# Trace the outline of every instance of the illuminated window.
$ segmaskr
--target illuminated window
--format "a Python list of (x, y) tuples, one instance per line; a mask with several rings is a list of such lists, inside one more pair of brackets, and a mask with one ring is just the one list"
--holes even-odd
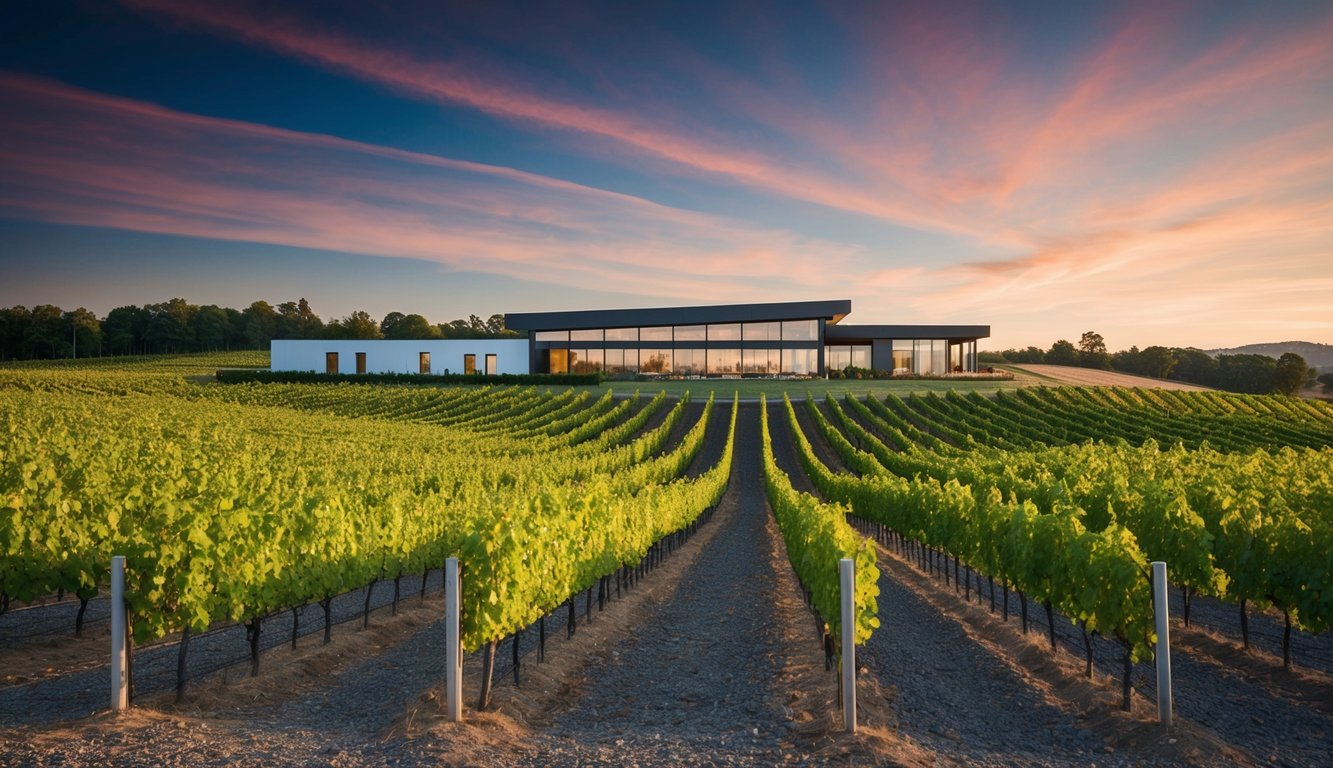
[(549, 349), (548, 366), (548, 372), (552, 374), (563, 374), (568, 373), (569, 357), (568, 350), (560, 349)]
[(707, 356), (708, 373), (716, 375), (734, 375), (742, 372), (741, 349), (708, 349)]
[(703, 375), (706, 371), (706, 355), (704, 349), (679, 349), (675, 349), (674, 372), (683, 375)]
[(801, 375), (811, 375), (817, 371), (817, 361), (818, 351), (814, 349), (783, 349), (781, 353), (782, 365), (781, 370), (782, 374)]
[[(640, 349), (639, 354), (639, 371), (643, 373), (669, 373), (673, 372), (672, 353), (671, 349)], [(630, 352), (626, 351), (627, 364)]]
[(485, 371), (487, 375), (497, 375), (498, 371), (497, 354), (485, 354)]
[(476, 354), (465, 354), (464, 356), (463, 371), (465, 375), (471, 375), (476, 373)]
[(430, 352), (419, 352), (419, 373), (424, 374), (430, 374)]

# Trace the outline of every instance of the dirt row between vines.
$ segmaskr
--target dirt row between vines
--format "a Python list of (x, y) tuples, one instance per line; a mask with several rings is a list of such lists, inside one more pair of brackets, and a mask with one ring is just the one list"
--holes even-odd
[[(608, 765), (775, 764), (833, 760), (869, 765), (890, 754), (895, 762), (925, 765), (934, 759), (897, 742), (887, 731), (854, 740), (838, 732), (835, 704), (836, 680), (825, 669), (814, 621), (802, 602), (764, 498), (758, 460), (757, 407), (744, 406), (732, 484), (720, 506), (696, 536), (632, 590), (587, 621), (581, 609), (575, 637), (565, 641), (562, 621), (549, 621), (547, 662), (526, 656), (519, 688), (498, 679), (491, 712), (469, 711), (463, 725), (443, 722), (439, 691), (443, 673), (439, 597), (408, 601), (399, 617), (376, 617), (368, 630), (338, 633), (331, 644), (265, 653), (260, 677), (202, 682), (180, 706), (165, 695), (141, 699), (134, 710), (116, 717), (107, 713), (63, 724), (0, 728), (0, 754), (5, 764), (127, 764), (190, 765), (252, 763), (291, 765), (473, 764)], [(717, 407), (700, 463), (716, 460), (731, 407)], [(479, 663), (469, 658), (464, 692), (470, 705), (479, 687)]]
[[(939, 738), (958, 742), (957, 750), (970, 764), (1006, 763), (1006, 759), (1032, 765), (1079, 764), (1094, 757), (1097, 764), (1141, 761), (1150, 764), (1323, 766), (1333, 751), (1333, 685), (1329, 675), (1313, 669), (1284, 670), (1270, 654), (1242, 653), (1235, 642), (1198, 627), (1185, 628), (1173, 621), (1173, 659), (1177, 722), (1169, 732), (1157, 725), (1149, 664), (1135, 665), (1135, 687), (1147, 687), (1149, 696), (1135, 694), (1135, 711), (1130, 715), (1119, 711), (1120, 668), (1115, 644), (1100, 639), (1093, 679), (1085, 677), (1081, 647), (1076, 652), (1067, 633), (1076, 631), (1057, 615), (1061, 650), (1053, 654), (1046, 639), (1045, 616), (1039, 607), (1033, 612), (1034, 632), (1022, 634), (1016, 615), (1011, 622), (982, 604), (974, 590), (972, 603), (964, 602), (937, 574), (931, 577), (881, 546), (880, 626), (859, 661), (872, 675), (921, 688), (917, 706), (930, 711), (926, 718), (901, 717), (901, 736), (922, 739), (931, 748), (946, 751)], [(812, 492), (791, 445), (786, 409), (770, 411), (779, 463)], [(799, 424), (820, 460), (838, 471), (846, 471), (801, 404), (796, 409)], [(1019, 691), (997, 688), (993, 681), (1008, 677), (1019, 683)], [(908, 676), (919, 669), (939, 680), (925, 684)], [(992, 714), (982, 718), (958, 713), (972, 708)], [(1208, 610), (1210, 601), (1196, 601), (1196, 613)], [(988, 744), (988, 750), (976, 751), (976, 744)], [(934, 652), (919, 651), (928, 643)]]

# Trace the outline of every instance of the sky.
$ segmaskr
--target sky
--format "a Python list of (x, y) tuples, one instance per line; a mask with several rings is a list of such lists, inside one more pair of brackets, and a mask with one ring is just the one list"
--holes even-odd
[(167, 0), (45, 1), (0, 9), (0, 306), (50, 304), (96, 311), (175, 298), (234, 307), (306, 297), (321, 317), (418, 312), (435, 321), (505, 312), (851, 298), (850, 323), (991, 325), (987, 348), (1042, 346), (1095, 329), (1113, 350), (1153, 344), (1214, 347), (1299, 339), (1333, 344), (1333, 3), (1317, 2), (745, 3), (282, 2)]

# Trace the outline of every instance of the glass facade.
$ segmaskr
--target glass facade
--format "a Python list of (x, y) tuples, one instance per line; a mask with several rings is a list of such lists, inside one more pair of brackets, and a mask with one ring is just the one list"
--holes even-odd
[[(862, 339), (844, 344), (823, 344), (823, 319), (777, 321), (548, 331), (533, 332), (534, 370), (556, 373), (591, 373), (690, 376), (810, 376), (848, 369), (889, 369), (894, 374), (940, 375), (952, 372), (976, 370), (976, 340), (937, 339)], [(889, 359), (877, 359), (876, 355), (887, 355)]]
[(872, 366), (871, 345), (834, 345), (825, 347), (825, 368), (830, 371), (839, 370), (844, 370), (849, 367), (869, 370)]
[(781, 339), (781, 322), (762, 322), (760, 323), (744, 323), (743, 328), (743, 340), (748, 341), (777, 341)]
[(707, 326), (708, 341), (740, 340), (742, 337), (741, 324), (716, 324)]
[[(616, 328), (533, 332), (538, 369), (553, 373), (590, 373), (692, 376), (734, 376), (819, 375), (820, 347), (823, 320), (809, 320)], [(857, 345), (855, 360), (869, 366), (869, 346)]]

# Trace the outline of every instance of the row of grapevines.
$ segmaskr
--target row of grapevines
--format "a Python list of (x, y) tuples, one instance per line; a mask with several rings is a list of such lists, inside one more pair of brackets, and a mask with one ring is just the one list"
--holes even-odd
[(761, 426), (764, 476), (767, 496), (785, 543), (788, 556), (815, 609), (825, 624), (825, 632), (834, 638), (835, 648), (840, 648), (842, 620), (839, 560), (848, 558), (854, 561), (855, 585), (853, 626), (855, 643), (864, 644), (879, 625), (877, 601), (879, 574), (874, 546), (858, 534), (846, 521), (847, 509), (836, 504), (828, 504), (793, 488), (788, 477), (776, 463), (769, 429), (767, 405), (761, 397)]
[(854, 514), (943, 551), (1009, 584), (1091, 630), (1119, 639), (1133, 659), (1149, 657), (1154, 639), (1148, 564), (1132, 533), (1115, 523), (1095, 532), (1084, 528), (1079, 510), (1068, 506), (1043, 514), (1031, 502), (1007, 500), (994, 488), (980, 492), (953, 479), (943, 482), (928, 476), (903, 477), (880, 469), (873, 455), (852, 446), (815, 407), (811, 411), (816, 426), (847, 465), (865, 469), (860, 477), (830, 471), (816, 456), (798, 421), (789, 399), (784, 401), (799, 457), (815, 485), (826, 498), (850, 504)]

